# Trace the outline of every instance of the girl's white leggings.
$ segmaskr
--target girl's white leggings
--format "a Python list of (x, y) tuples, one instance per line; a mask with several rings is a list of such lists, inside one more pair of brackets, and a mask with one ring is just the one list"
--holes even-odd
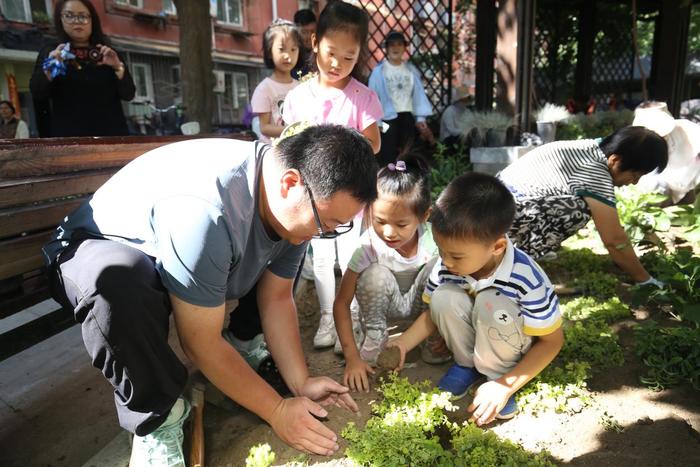
[[(359, 239), (361, 227), (361, 222), (356, 220), (352, 230), (334, 239), (312, 239), (314, 281), (319, 301), (321, 314), (332, 314), (333, 304), (336, 294), (336, 287), (334, 271), (337, 249), (337, 259), (343, 275), (354, 252), (359, 245)], [(356, 301), (354, 298), (350, 309), (355, 313), (358, 309)]]

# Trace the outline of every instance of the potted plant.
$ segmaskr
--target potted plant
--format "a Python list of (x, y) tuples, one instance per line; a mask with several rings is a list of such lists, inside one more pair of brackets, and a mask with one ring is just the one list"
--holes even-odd
[(556, 137), (556, 126), (558, 122), (568, 119), (571, 116), (564, 106), (560, 106), (550, 103), (546, 103), (540, 110), (536, 112), (536, 118), (537, 132), (542, 139), (543, 143), (548, 143), (554, 141)]
[(479, 112), (470, 110), (466, 110), (460, 118), (459, 121), (459, 125), (462, 130), (462, 143), (468, 146), (474, 146), (476, 141), (480, 146), (482, 137), (478, 134), (479, 124), (478, 118)]
[(462, 117), (461, 121), (463, 140), (468, 142), (470, 147), (484, 147), (482, 146), (497, 147), (504, 146), (508, 128), (512, 125), (512, 120), (508, 115), (495, 111), (484, 112), (466, 111)]
[(507, 130), (512, 124), (512, 118), (505, 114), (495, 111), (481, 112), (481, 127), (485, 129), (486, 137), (486, 147), (500, 147), (505, 146)]

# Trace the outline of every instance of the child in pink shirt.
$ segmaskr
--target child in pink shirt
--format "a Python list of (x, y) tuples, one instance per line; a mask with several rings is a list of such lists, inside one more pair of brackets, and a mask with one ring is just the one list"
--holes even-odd
[(360, 82), (365, 59), (368, 30), (368, 16), (363, 10), (344, 2), (331, 3), (322, 11), (317, 27), (317, 32), (312, 35), (312, 45), (317, 73), (289, 93), (284, 105), (284, 121), (289, 124), (299, 121), (306, 121), (314, 123), (333, 123), (353, 128), (361, 132), (370, 142), (376, 154), (380, 148), (380, 136), (377, 122), (383, 117), (381, 104), (375, 92)]
[[(346, 126), (361, 132), (370, 142), (376, 155), (380, 148), (380, 135), (377, 122), (383, 117), (381, 104), (376, 94), (357, 79), (365, 62), (369, 18), (363, 10), (345, 2), (332, 2), (322, 11), (318, 21), (316, 33), (312, 35), (312, 45), (317, 73), (290, 92), (285, 100), (283, 116), (287, 125), (299, 121), (306, 121), (317, 124), (330, 123)], [(360, 224), (356, 219), (354, 228), (349, 232), (334, 239), (312, 239), (314, 279), (319, 300), (321, 317), (319, 327), (314, 339), (314, 347), (321, 348), (336, 345), (336, 352), (343, 354), (336, 334), (333, 316), (333, 304), (335, 297), (335, 283), (334, 268), (336, 257), (336, 246), (339, 265), (344, 274), (351, 257), (359, 242)], [(358, 345), (362, 343), (362, 334), (359, 321), (359, 309), (355, 300), (351, 306), (355, 339)]]
[(263, 49), (265, 66), (274, 70), (272, 75), (261, 81), (255, 89), (251, 101), (252, 111), (260, 118), (261, 141), (269, 143), (272, 138), (278, 137), (284, 128), (284, 120), (282, 116), (283, 103), (288, 93), (298, 85), (298, 81), (291, 78), (290, 71), (296, 66), (302, 41), (300, 33), (293, 23), (285, 20), (276, 19), (266, 30), (263, 36)]
[[(381, 105), (375, 93), (354, 78), (350, 77), (347, 84), (342, 90), (334, 87), (325, 87), (319, 83), (320, 78), (311, 79), (303, 83), (291, 92), (285, 101), (284, 112), (285, 122), (290, 123), (301, 121), (307, 121), (315, 124), (328, 123), (333, 123), (353, 128), (363, 133), (373, 133), (382, 114)], [(374, 150), (378, 149), (374, 141), (369, 138)]]

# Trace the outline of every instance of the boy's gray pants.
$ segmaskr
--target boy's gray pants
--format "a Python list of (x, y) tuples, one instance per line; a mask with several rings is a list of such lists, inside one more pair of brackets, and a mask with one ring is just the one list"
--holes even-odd
[(434, 291), (430, 303), (431, 317), (453, 354), (455, 362), (462, 366), (474, 368), (490, 380), (496, 379), (511, 370), (531, 347), (533, 338), (523, 333), (523, 320), (518, 305), (495, 288), (488, 288), (481, 291), (473, 298), (465, 289), (454, 284), (442, 284)]
[(385, 266), (373, 263), (359, 275), (355, 295), (365, 322), (365, 328), (386, 331), (388, 318), (403, 318), (420, 313), (427, 305), (423, 303), (421, 297), (431, 271), (437, 259), (437, 257), (425, 264), (419, 271), (407, 274), (395, 273)]

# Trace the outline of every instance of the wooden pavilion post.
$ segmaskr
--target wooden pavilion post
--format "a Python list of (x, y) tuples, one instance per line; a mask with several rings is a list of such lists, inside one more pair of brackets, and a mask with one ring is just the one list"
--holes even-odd
[(494, 63), (496, 47), (496, 27), (497, 9), (495, 4), (495, 0), (477, 0), (476, 24), (477, 48), (476, 53), (475, 76), (475, 105), (478, 111), (488, 111), (492, 109), (493, 103), (493, 89)]
[(596, 32), (595, 26), (596, 6), (596, 1), (585, 1), (580, 3), (579, 18), (579, 23), (577, 59), (575, 73), (574, 96), (575, 101), (586, 104), (590, 98), (592, 89), (593, 54), (595, 34)]
[(529, 131), (531, 124), (532, 102), (530, 97), (531, 93), (533, 78), (533, 56), (534, 34), (534, 26), (536, 6), (536, 0), (519, 0), (518, 7), (517, 56), (516, 79), (515, 109), (517, 121), (522, 131)]
[(650, 86), (650, 99), (667, 102), (669, 111), (678, 118), (682, 97), (683, 85), (686, 65), (690, 15), (692, 2), (679, 2), (675, 0), (661, 0), (661, 12), (657, 22), (655, 48), (654, 52)]

